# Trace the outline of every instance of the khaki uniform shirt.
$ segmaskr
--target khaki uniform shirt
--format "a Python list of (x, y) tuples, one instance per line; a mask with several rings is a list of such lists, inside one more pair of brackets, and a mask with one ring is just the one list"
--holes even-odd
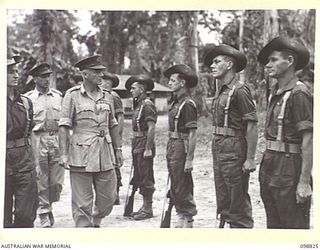
[(74, 130), (70, 138), (69, 153), (69, 165), (72, 167), (71, 170), (75, 171), (97, 172), (110, 170), (114, 168), (113, 164), (115, 163), (111, 139), (109, 131), (110, 129), (118, 124), (114, 116), (113, 100), (111, 95), (108, 91), (98, 88), (98, 94), (95, 101), (88, 95), (83, 85), (74, 87), (68, 90), (63, 100), (61, 118), (58, 126), (66, 126)]
[(34, 132), (58, 131), (58, 124), (60, 117), (61, 108), (62, 100), (62, 95), (60, 91), (54, 89), (50, 89), (48, 93), (44, 94), (40, 92), (36, 89), (35, 89), (25, 94), (28, 98), (30, 98), (33, 104), (34, 114), (33, 118), (35, 125), (33, 129)]

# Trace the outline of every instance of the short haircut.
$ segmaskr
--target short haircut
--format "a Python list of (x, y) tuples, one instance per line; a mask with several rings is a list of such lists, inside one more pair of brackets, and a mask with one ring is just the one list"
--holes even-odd
[(225, 60), (230, 61), (233, 63), (233, 67), (235, 70), (237, 63), (237, 62), (235, 58), (231, 56), (227, 55), (221, 55), (225, 58)]
[(297, 53), (289, 49), (286, 49), (279, 51), (283, 58), (288, 59), (290, 55), (291, 56), (295, 59), (294, 60), (293, 66), (295, 70), (298, 61), (298, 57)]

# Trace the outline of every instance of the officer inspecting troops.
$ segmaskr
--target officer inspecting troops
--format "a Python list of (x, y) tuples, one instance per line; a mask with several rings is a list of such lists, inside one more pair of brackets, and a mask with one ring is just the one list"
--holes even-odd
[(311, 227), (309, 221), (310, 213), (311, 197), (312, 193), (311, 178), (313, 150), (313, 99), (308, 87), (297, 78), (296, 72), (302, 69), (308, 64), (309, 58), (309, 53), (306, 47), (300, 43), (287, 37), (281, 36), (273, 39), (261, 50), (258, 56), (258, 61), (265, 66), (268, 76), (276, 80), (276, 84), (271, 88), (268, 104), (265, 128), (266, 147), (260, 167), (259, 177), (261, 197), (264, 203), (267, 219), (267, 228), (296, 229), (307, 229)]
[(50, 81), (50, 76), (52, 72), (49, 64), (45, 63), (41, 63), (29, 71), (29, 74), (35, 83), (35, 89), (25, 94), (33, 102), (33, 120), (35, 125), (32, 131), (32, 143), (36, 164), (38, 186), (39, 198), (39, 205), (38, 212), (40, 219), (40, 227), (49, 227), (53, 226), (54, 222), (52, 203), (60, 200), (60, 196), (64, 180), (64, 168), (59, 167), (59, 160), (60, 156), (59, 152), (58, 133), (58, 124), (60, 117), (62, 99), (62, 95), (59, 91), (49, 87)]
[(131, 180), (131, 184), (139, 189), (139, 193), (143, 196), (143, 205), (138, 211), (131, 214), (135, 220), (142, 220), (154, 217), (153, 214), (152, 206), (155, 181), (153, 167), (153, 159), (155, 155), (155, 145), (154, 141), (155, 135), (155, 125), (157, 121), (157, 112), (154, 104), (147, 96), (147, 91), (151, 91), (154, 87), (154, 83), (152, 79), (145, 75), (135, 75), (130, 77), (129, 77), (125, 84), (126, 89), (131, 92), (133, 99), (134, 111), (132, 119), (133, 138), (132, 141), (132, 159), (134, 171), (133, 172), (133, 179)]
[(169, 109), (169, 140), (167, 146), (167, 165), (171, 182), (170, 189), (170, 196), (175, 207), (178, 217), (178, 221), (177, 228), (193, 228), (193, 218), (197, 213), (196, 206), (193, 195), (193, 181), (192, 176), (194, 153), (196, 145), (197, 113), (196, 105), (190, 96), (190, 89), (196, 86), (198, 82), (198, 77), (189, 66), (182, 64), (175, 65), (164, 71), (163, 75), (170, 79), (168, 85), (173, 92), (174, 97)]
[[(115, 88), (119, 85), (119, 79), (117, 75), (108, 72), (108, 71), (104, 70), (102, 76), (103, 82), (101, 86), (103, 88), (104, 88), (110, 92), (113, 98), (113, 101), (115, 113), (115, 117), (118, 123), (119, 136), (120, 140), (120, 145), (122, 145), (122, 137), (124, 122), (124, 114), (123, 105), (120, 96), (112, 89)], [(115, 205), (119, 205), (120, 203), (119, 192), (122, 185), (121, 178), (122, 180), (121, 174), (120, 167), (116, 165), (115, 169), (117, 180), (117, 195), (115, 203)]]
[(212, 151), (215, 186), (217, 205), (217, 216), (220, 215), (221, 222), (219, 227), (223, 227), (224, 222), (228, 222), (231, 228), (253, 228), (252, 208), (250, 198), (248, 193), (249, 177), (249, 173), (256, 169), (255, 158), (255, 152), (258, 138), (257, 131), (257, 116), (255, 106), (251, 96), (249, 87), (245, 84), (241, 83), (237, 78), (237, 73), (243, 70), (246, 66), (247, 61), (244, 53), (226, 44), (222, 44), (211, 49), (206, 55), (204, 59), (205, 65), (210, 68), (210, 73), (216, 80), (216, 90), (213, 100), (212, 107), (213, 129)]
[[(70, 168), (70, 178), (72, 198), (72, 212), (74, 221), (76, 227), (99, 227), (103, 218), (111, 213), (116, 197), (116, 178), (114, 168), (116, 162), (120, 167), (122, 164), (122, 154), (119, 135), (118, 126), (114, 116), (114, 110), (112, 97), (110, 93), (104, 90), (99, 86), (102, 82), (102, 72), (105, 68), (99, 61), (100, 55), (94, 55), (78, 61), (74, 66), (79, 69), (83, 78), (83, 83), (79, 86), (75, 86), (67, 91), (62, 104), (61, 118), (59, 124), (60, 164), (65, 168)], [(72, 130), (72, 134), (70, 137), (70, 130)]]
[(38, 200), (37, 179), (35, 167), (35, 162), (30, 141), (30, 137), (33, 121), (33, 114), (32, 103), (30, 99), (18, 93), (18, 77), (19, 77), (17, 65), (20, 60), (20, 56), (9, 56), (7, 60), (7, 112), (6, 159), (5, 182), (4, 220), (4, 228), (30, 228), (34, 226), (38, 204)]

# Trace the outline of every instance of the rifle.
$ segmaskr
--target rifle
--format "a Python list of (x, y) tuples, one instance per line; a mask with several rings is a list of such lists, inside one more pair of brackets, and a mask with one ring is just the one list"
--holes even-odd
[[(166, 191), (166, 193), (165, 198), (162, 211), (162, 214), (160, 228), (170, 228), (171, 220), (171, 214), (173, 206), (174, 205), (170, 194), (169, 185), (170, 179), (168, 174), (167, 184)], [(168, 198), (169, 200), (168, 204), (169, 203), (167, 211), (164, 212), (165, 208), (165, 205)]]
[[(134, 183), (131, 178), (132, 178), (133, 170), (133, 166), (132, 164), (129, 179), (129, 183), (127, 193), (126, 200), (124, 208), (124, 213), (123, 215), (127, 217), (131, 216), (132, 211), (133, 213), (134, 197), (136, 190), (137, 192), (137, 188), (134, 184)], [(131, 185), (132, 187), (131, 195), (129, 197), (130, 187)]]

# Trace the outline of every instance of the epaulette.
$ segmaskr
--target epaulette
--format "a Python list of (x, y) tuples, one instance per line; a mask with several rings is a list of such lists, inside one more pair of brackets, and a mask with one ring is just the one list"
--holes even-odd
[(80, 90), (81, 86), (82, 85), (77, 85), (79, 86), (75, 86), (67, 90), (66, 93), (70, 93), (77, 90)]
[(62, 97), (62, 94), (59, 90), (55, 89), (51, 89), (51, 91), (58, 94)]
[(189, 97), (187, 97), (186, 100), (186, 102), (191, 104), (192, 105), (196, 108), (197, 108), (197, 106), (194, 100)]

